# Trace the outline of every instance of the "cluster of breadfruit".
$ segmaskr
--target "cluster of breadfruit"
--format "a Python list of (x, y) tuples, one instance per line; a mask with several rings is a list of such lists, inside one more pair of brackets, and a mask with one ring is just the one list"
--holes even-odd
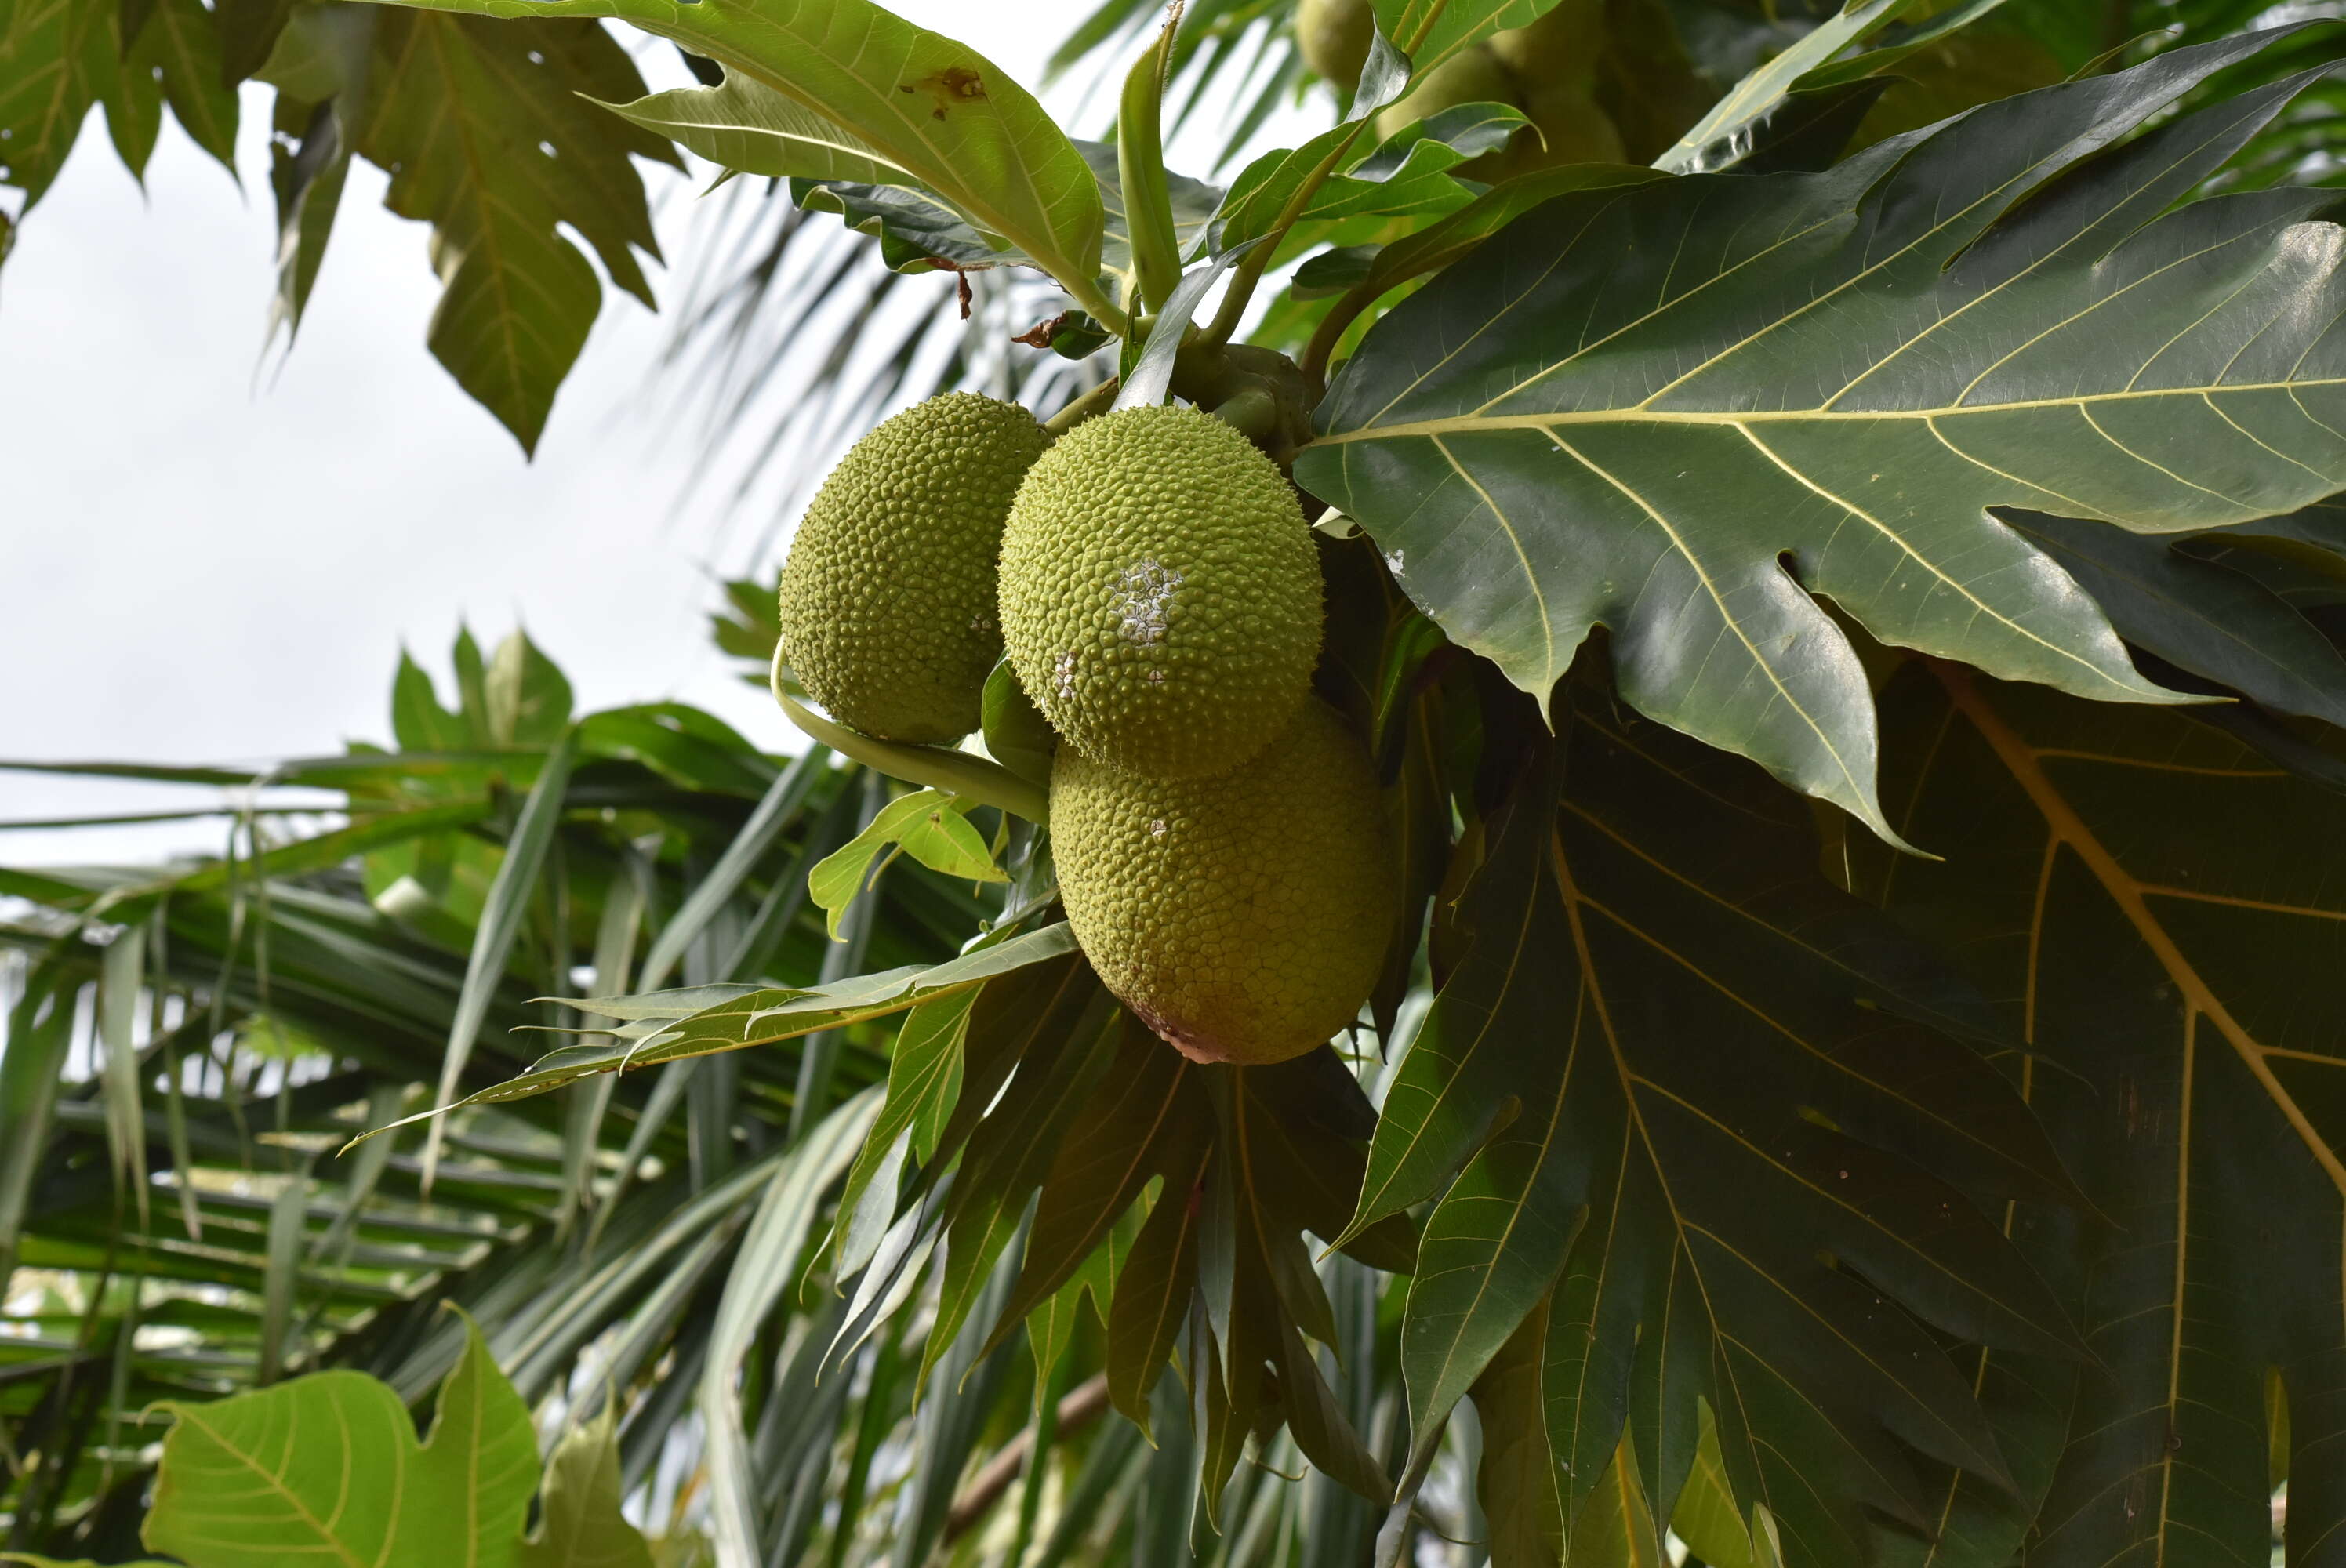
[[(1381, 139), (1447, 108), (1471, 103), (1500, 103), (1520, 108), (1531, 122), (1506, 147), (1462, 165), (1460, 173), (1490, 181), (1562, 163), (1625, 161), (1624, 137), (1596, 97), (1596, 70), (1605, 38), (1604, 6), (1587, 0), (1563, 0), (1526, 27), (1501, 32), (1443, 58), (1409, 94), (1377, 112), (1372, 127)], [(1300, 51), (1308, 67), (1348, 93), (1358, 80), (1368, 54), (1374, 20), (1372, 0), (1300, 0), (1295, 17)]]
[(1393, 900), (1381, 804), (1366, 752), (1335, 713), (1310, 692), (1321, 637), (1322, 588), (1316, 551), (1295, 493), (1276, 466), (1229, 423), (1191, 407), (1140, 407), (1092, 418), (1054, 442), (1024, 408), (974, 394), (954, 392), (892, 416), (859, 443), (828, 478), (801, 521), (780, 579), (780, 652), (804, 689), (842, 724), (886, 741), (950, 744), (979, 726), (984, 686), (1005, 648), (1020, 685), (1059, 737), (1049, 777), (1050, 831), (1061, 895), (1078, 943), (1107, 986), (1163, 1038), (1196, 1060), (1260, 1064), (1291, 1058), (1324, 1043), (1355, 1019), (1382, 964)]

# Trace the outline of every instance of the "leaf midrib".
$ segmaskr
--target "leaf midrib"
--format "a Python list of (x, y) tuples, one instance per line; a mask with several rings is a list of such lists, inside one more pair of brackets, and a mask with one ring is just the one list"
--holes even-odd
[(1328, 446), (1392, 439), (1433, 439), (1443, 435), (1514, 430), (1541, 431), (1579, 425), (1652, 424), (1670, 426), (1729, 426), (1933, 421), (1997, 413), (2065, 408), (2085, 409), (2117, 402), (2268, 392), (2291, 392), (2346, 385), (2346, 376), (2280, 382), (2245, 382), (2217, 385), (2126, 390), (2076, 396), (1912, 408), (1846, 411), (1820, 408), (1760, 411), (1658, 410), (1644, 402), (1616, 409), (1582, 410), (1514, 415), (1464, 414), (1362, 428), (1316, 438), (1311, 446)]
[[(299, 1494), (286, 1485), (282, 1478), (263, 1466), (256, 1457), (230, 1441), (221, 1430), (206, 1420), (203, 1410), (190, 1408), (174, 1410), (178, 1419), (205, 1432), (222, 1451), (258, 1477), (270, 1490), (280, 1497), (342, 1563), (352, 1568), (380, 1568), (364, 1563), (310, 1510)], [(397, 1503), (403, 1492), (408, 1455), (403, 1450), (396, 1452), (393, 1471), (393, 1507), (385, 1538), (385, 1553), (394, 1549), (397, 1534)], [(332, 1403), (347, 1447), (349, 1436), (347, 1418), (339, 1400)], [(292, 1436), (289, 1431), (287, 1441), (290, 1450)]]
[(2342, 1198), (2346, 1198), (2346, 1167), (2270, 1068), (2267, 1049), (2239, 1022), (2149, 907), (2146, 894), (2156, 890), (2129, 874), (2045, 773), (2033, 749), (1981, 696), (1964, 671), (1934, 659), (1931, 666), (1956, 708), (1969, 720), (2045, 821), (2048, 835), (2080, 860), (2174, 983), (2189, 1012), (2205, 1016), (2217, 1029)]

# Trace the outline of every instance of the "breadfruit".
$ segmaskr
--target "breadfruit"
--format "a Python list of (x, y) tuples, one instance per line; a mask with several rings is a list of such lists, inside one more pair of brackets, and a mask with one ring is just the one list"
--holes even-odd
[(1230, 773), (1207, 779), (1160, 780), (1137, 778), (1063, 746), (1055, 760), (1050, 790), (1051, 831), (1060, 890), (1077, 942), (1105, 984), (1158, 1033), (1191, 1059), (1262, 1065), (1310, 1052), (1353, 1021), (1375, 982), (1387, 946), (1396, 898), (1378, 791), (1365, 751), (1325, 703), (1311, 697), (1265, 751)]
[(1498, 178), (1571, 163), (1627, 161), (1621, 137), (1610, 117), (1584, 87), (1569, 84), (1547, 84), (1527, 89), (1523, 106), (1532, 122), (1507, 148), (1505, 167)]
[(1493, 55), (1522, 87), (1530, 88), (1546, 83), (1567, 82), (1586, 89), (1591, 86), (1606, 37), (1605, 0), (1563, 0), (1525, 27), (1497, 32), (1488, 41)]
[(1295, 22), (1300, 53), (1307, 67), (1336, 87), (1340, 93), (1348, 97), (1355, 88), (1370, 50), (1374, 20), (1372, 0), (1299, 0)]
[(1380, 141), (1390, 137), (1415, 122), (1460, 105), (1485, 102), (1516, 105), (1519, 97), (1515, 82), (1486, 44), (1475, 43), (1442, 62), (1405, 96), (1377, 112), (1372, 128)]
[(951, 392), (892, 416), (857, 443), (824, 482), (800, 524), (780, 580), (780, 635), (783, 655), (807, 692), (842, 723), (875, 738), (903, 742), (953, 742), (979, 726), (983, 687), (1001, 651), (994, 585), (1003, 524), (1022, 478), (1046, 445), (1046, 433), (1025, 409), (975, 394)]
[(1003, 538), (999, 596), (1007, 653), (1024, 687), (1063, 738), (1103, 764), (1157, 778), (1196, 777), (1228, 771), (1258, 751), (1280, 731), (1307, 691), (1321, 636), (1321, 592), (1316, 554), (1294, 492), (1275, 466), (1229, 423), (1192, 408), (1163, 406), (1118, 411), (1076, 426), (1035, 463), (1017, 493)]

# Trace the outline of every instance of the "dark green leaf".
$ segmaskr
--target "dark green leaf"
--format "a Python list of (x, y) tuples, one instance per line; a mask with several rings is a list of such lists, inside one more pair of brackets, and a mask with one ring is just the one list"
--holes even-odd
[(2007, 1563), (2028, 1525), (2031, 1560), (2062, 1564), (2185, 1552), (2264, 1559), (2275, 1523), (2268, 1511), (2268, 1371), (2278, 1374), (2289, 1461), (2288, 1550), (2293, 1558), (2339, 1529), (2346, 1503), (2327, 1461), (2346, 1363), (2339, 1338), (2346, 1208), (2346, 1102), (2339, 1098), (2338, 1041), (2346, 1035), (2332, 959), (2346, 924), (2337, 797), (2278, 770), (2226, 736), (2171, 716), (2083, 705), (2047, 693), (1915, 668), (1884, 694), (1901, 767), (1886, 793), (1911, 831), (1951, 850), (1943, 864), (1862, 867), (1862, 883), (1971, 964), (2029, 1047), (2014, 1075), (2094, 1207), (2087, 1216), (2019, 1203), (2004, 1222), (2076, 1309), (2097, 1362), (2077, 1377), (2063, 1365), (1996, 1349), (1979, 1374), (2026, 1507), (1944, 1477), (1931, 1508), (1947, 1512), (1953, 1563)]
[(2346, 657), (2290, 606), (2242, 573), (2178, 552), (2168, 540), (2025, 512), (2008, 520), (2048, 553), (2099, 604), (2121, 636), (2175, 665), (2230, 687), (2275, 709), (2346, 725)]
[(1148, 1395), (1180, 1332), (1195, 1287), (1200, 1202), (1196, 1185), (1168, 1181), (1153, 1205), (1117, 1278), (1107, 1320), (1107, 1368), (1110, 1398), (1116, 1408), (1146, 1431), (1148, 1428)]
[(1107, 1078), (1066, 1128), (1044, 1180), (1017, 1285), (993, 1335), (997, 1342), (1019, 1320), (1071, 1281), (1131, 1208), (1151, 1179), (1162, 1176), (1170, 1186), (1194, 1180), (1212, 1118), (1195, 1082), (1198, 1071), (1127, 1016), (1118, 1029)]
[(1698, 1396), (1720, 1414), (1722, 1445), (1740, 1492), (1773, 1509), (1821, 1563), (1856, 1563), (1866, 1552), (1862, 1507), (1923, 1525), (1927, 1496), (1902, 1444), (2002, 1482), (2004, 1465), (1964, 1378), (1902, 1307), (1946, 1333), (2058, 1358), (2076, 1346), (2060, 1307), (1964, 1191), (2061, 1200), (2070, 1189), (2025, 1108), (1983, 1059), (1901, 1014), (1975, 1023), (1984, 1009), (1921, 949), (1817, 879), (1806, 817), (1741, 767), (1646, 725), (1622, 730), (1594, 705), (1573, 711), (1559, 812), (1535, 770), (1523, 778), (1458, 911), (1469, 941), (1388, 1092), (1360, 1213), (1372, 1218), (1434, 1194), (1460, 1159), (1473, 1160), (1434, 1212), (1402, 1341), (1415, 1404), (1430, 1412), (1494, 1353), (1532, 1306), (1558, 1242), (1520, 1238), (1578, 1223), (1550, 1309), (1545, 1381), (1548, 1435), (1566, 1520), (1576, 1519), (1628, 1424), (1658, 1514), (1676, 1493), (1693, 1458)]

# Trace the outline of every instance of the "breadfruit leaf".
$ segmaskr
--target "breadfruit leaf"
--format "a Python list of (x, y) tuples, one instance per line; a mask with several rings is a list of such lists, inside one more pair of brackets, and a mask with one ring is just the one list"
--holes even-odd
[(363, 111), (349, 129), (356, 150), (392, 173), (386, 203), (396, 213), (433, 224), (433, 261), (444, 287), (428, 333), (433, 353), (530, 451), (600, 306), (600, 286), (585, 255), (559, 230), (566, 225), (589, 243), (615, 283), (650, 304), (651, 293), (635, 253), (659, 254), (634, 156), (673, 161), (670, 144), (607, 114), (580, 94), (622, 98), (640, 90), (641, 81), (617, 39), (591, 22), (553, 22), (517, 30), (468, 16), (397, 8), (380, 16)]
[(133, 39), (124, 40), (119, 0), (17, 0), (0, 9), (0, 182), (23, 190), (26, 210), (38, 203), (60, 171), (92, 107), (103, 105), (117, 149), (134, 176), (140, 175), (156, 142), (165, 101), (199, 145), (232, 169), (237, 102), (219, 78), (219, 41), (214, 14), (195, 0), (157, 5)]
[(1374, 537), (1405, 590), (1451, 634), (1544, 699), (1593, 626), (1606, 624), (1621, 693), (1650, 716), (1744, 755), (1889, 834), (1875, 792), (1877, 725), (1856, 656), (1811, 595), (1824, 596), (1881, 638), (2103, 699), (2185, 700), (2143, 679), (2087, 594), (1987, 507), (2017, 504), (2153, 533), (2206, 530), (2300, 505), (2346, 484), (2346, 335), (2330, 330), (2346, 302), (2330, 192), (2266, 190), (2176, 205), (2290, 100), (2303, 76), (2234, 98), (2112, 146), (2215, 72), (2257, 55), (2279, 32), (2169, 53), (2137, 68), (2027, 94), (1875, 147), (1820, 175), (1701, 176), (1560, 198), (1520, 219), (1377, 323), (1337, 380), (1296, 477)]
[[(1822, 66), (1842, 50), (1912, 8), (1911, 0), (1846, 0), (1842, 9), (1751, 70), (1674, 145), (1655, 161), (1657, 167), (1674, 173), (1715, 169), (1737, 160), (1751, 129), (1771, 113), (1804, 77)], [(1973, 0), (1954, 8), (1956, 27), (1994, 8), (2004, 0)], [(1877, 66), (1894, 63), (1885, 58)]]
[(1055, 1154), (1095, 1099), (1095, 1090), (1120, 1055), (1129, 1060), (1133, 1044), (1154, 1044), (1146, 1035), (1118, 1052), (1127, 1022), (1111, 997), (1100, 992), (1071, 1028), (1050, 1032), (1022, 1054), (1001, 1096), (972, 1127), (948, 1194), (946, 1247), (935, 1318), (922, 1357), (918, 1385), (922, 1387), (964, 1329), (984, 1339), (999, 1317), (969, 1323), (972, 1312), (1005, 1313), (1004, 1296), (986, 1288), (995, 1265), (1019, 1231)]
[(1198, 1084), (1204, 1069), (1167, 1049), (1144, 1029), (1131, 1025), (1120, 1033), (1108, 1081), (1086, 1102), (1066, 1131), (1045, 1176), (1018, 1281), (987, 1348), (1005, 1339), (1013, 1326), (1072, 1278), (1130, 1210), (1153, 1178), (1179, 1181), (1195, 1175), (1211, 1126), (1211, 1113)]
[(165, 1441), (144, 1541), (199, 1568), (266, 1568), (300, 1563), (461, 1563), (497, 1568), (515, 1565), (537, 1471), (537, 1452), (528, 1409), (491, 1359), (476, 1329), (467, 1319), (464, 1349), (440, 1391), (431, 1435), (419, 1444), (406, 1407), (389, 1385), (358, 1371), (332, 1370), (202, 1405), (166, 1405), (175, 1420)]
[[(1882, 694), (1894, 766), (1884, 788), (1901, 830), (1920, 841), (1964, 848), (1942, 865), (1901, 861), (1864, 845), (1856, 882), (1968, 966), (2024, 1046), (2012, 1075), (2091, 1205), (2073, 1211), (2021, 1200), (2001, 1220), (2077, 1317), (2096, 1362), (2083, 1369), (2003, 1346), (1961, 1353), (2021, 1484), (2018, 1501), (1937, 1469), (1927, 1512), (1946, 1520), (1939, 1562), (1972, 1568), (2011, 1563), (2025, 1536), (2030, 1562), (2061, 1563), (2194, 1559), (2310, 1561), (2346, 1522), (2346, 1492), (2333, 1454), (2345, 1417), (2346, 1353), (2337, 1329), (2346, 1311), (2345, 995), (2334, 980), (2346, 922), (2346, 850), (2334, 792), (2287, 775), (2228, 736), (2172, 712), (2091, 705), (1941, 667), (1903, 671)], [(2284, 1543), (2276, 1547), (2269, 1436), (2289, 1482)]]
[(539, 1523), (519, 1549), (515, 1568), (654, 1568), (649, 1544), (621, 1513), (620, 1456), (616, 1412), (607, 1408), (592, 1420), (563, 1435), (548, 1461), (543, 1488)]
[(985, 841), (963, 814), (969, 802), (944, 791), (925, 789), (903, 796), (883, 807), (853, 840), (818, 863), (809, 871), (809, 891), (816, 905), (825, 911), (828, 933), (838, 942), (842, 916), (864, 886), (867, 872), (882, 850), (893, 844), (915, 860), (947, 876), (984, 882), (1007, 881), (1007, 875), (994, 865)]
[(855, 142), (968, 217), (978, 231), (1015, 248), (1072, 289), (1087, 290), (1099, 266), (1104, 209), (1098, 186), (1084, 158), (1031, 94), (974, 49), (899, 18), (869, 0), (423, 0), (429, 9), (491, 16), (611, 17), (631, 22), (770, 87), (850, 133)]
[(2082, 1353), (2062, 1306), (1978, 1205), (2023, 1196), (2054, 1208), (2075, 1193), (2025, 1106), (1970, 1038), (2009, 1044), (1986, 1003), (1888, 921), (1817, 877), (1810, 813), (1749, 768), (1641, 721), (1616, 722), (1599, 692), (1570, 712), (1559, 764), (1519, 778), (1457, 911), (1464, 949), (1396, 1074), (1371, 1150), (1359, 1220), (1433, 1198), (1399, 1343), (1419, 1443), (1545, 1300), (1544, 1417), (1565, 1528), (1578, 1517), (1627, 1427), (1654, 1511), (1664, 1519), (1693, 1461), (1702, 1404), (1718, 1413), (1724, 1460), (1739, 1499), (1771, 1508), (1809, 1563), (1852, 1568), (1867, 1557), (1873, 1513), (1926, 1531), (1933, 1507), (1914, 1452), (2008, 1489), (2009, 1463), (1940, 1337), (2021, 1349), (2053, 1365)]
[(1357, 131), (1352, 123), (1340, 125), (1294, 148), (1267, 152), (1250, 162), (1232, 184), (1209, 228), (1212, 249), (1220, 255), (1272, 232), (1319, 166), (1331, 155), (1340, 158), (1338, 169), (1319, 182), (1290, 220), (1302, 222), (1362, 217), (1441, 213), (1465, 205), (1471, 193), (1449, 171), (1505, 142), (1526, 120), (1521, 111), (1503, 104), (1470, 103), (1446, 108), (1378, 145), (1363, 137), (1351, 154), (1340, 151)]
[[(2044, 550), (2093, 596), (2125, 639), (2183, 668), (2229, 686), (2271, 708), (2346, 726), (2346, 656), (2280, 595), (2243, 572), (2182, 552), (2171, 541), (2072, 519), (2023, 512), (2007, 514), (2004, 520)], [(2203, 544), (2222, 540), (2219, 534), (2202, 537)]]
[(1526, 26), (1554, 7), (1556, 0), (1375, 0), (1377, 32), (1406, 53), (1413, 79), (1418, 81), (1451, 56), (1499, 32)]
[(918, 184), (910, 173), (848, 130), (755, 77), (737, 70), (728, 71), (719, 86), (667, 90), (627, 103), (604, 104), (605, 107), (645, 129), (667, 137), (726, 169), (775, 178), (854, 181), (879, 184)]

